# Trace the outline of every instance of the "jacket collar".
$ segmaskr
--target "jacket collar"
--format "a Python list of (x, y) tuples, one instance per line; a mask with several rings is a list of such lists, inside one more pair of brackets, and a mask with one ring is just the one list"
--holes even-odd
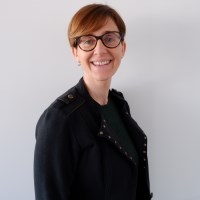
[[(101, 107), (101, 105), (96, 102), (89, 94), (84, 82), (83, 77), (79, 80), (79, 81), (77, 85), (75, 87), (77, 91), (86, 101), (86, 103), (88, 103), (90, 107), (94, 110), (100, 111)], [(121, 109), (126, 112), (128, 111), (129, 113), (129, 109), (127, 110), (128, 106), (127, 108), (128, 105), (124, 98), (122, 93), (117, 91), (118, 90), (113, 89), (109, 91), (109, 97), (118, 105), (119, 109)]]

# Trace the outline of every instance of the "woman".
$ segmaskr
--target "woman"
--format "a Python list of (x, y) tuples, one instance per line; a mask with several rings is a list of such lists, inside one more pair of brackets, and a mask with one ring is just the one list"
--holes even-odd
[(69, 24), (68, 33), (69, 42), (74, 56), (83, 69), (83, 75), (78, 84), (70, 89), (64, 94), (55, 100), (43, 113), (38, 122), (36, 129), (36, 140), (34, 167), (35, 190), (36, 200), (149, 200), (153, 196), (150, 194), (147, 155), (147, 140), (146, 136), (137, 124), (131, 117), (129, 107), (121, 92), (114, 90), (110, 90), (110, 86), (112, 77), (116, 72), (125, 53), (126, 45), (124, 38), (126, 31), (125, 25), (119, 14), (112, 8), (107, 5), (99, 4), (90, 4), (80, 9), (74, 16)]

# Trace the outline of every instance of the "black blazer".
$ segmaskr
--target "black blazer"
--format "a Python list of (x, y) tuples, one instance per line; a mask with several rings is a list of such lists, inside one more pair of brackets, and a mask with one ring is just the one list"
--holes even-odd
[(152, 196), (150, 192), (147, 153), (147, 137), (137, 124), (131, 117), (129, 107), (122, 94), (112, 89), (109, 94), (119, 109), (120, 114), (131, 135), (139, 156), (139, 166), (138, 173), (136, 173), (135, 161), (129, 153), (125, 151), (123, 146), (117, 141), (108, 127), (106, 121), (100, 113), (100, 105), (93, 100), (88, 93), (84, 85), (83, 79), (81, 79), (78, 84), (61, 96), (47, 108), (41, 116), (37, 124), (36, 131), (36, 141), (34, 161), (34, 170), (35, 192), (36, 200), (150, 200)]

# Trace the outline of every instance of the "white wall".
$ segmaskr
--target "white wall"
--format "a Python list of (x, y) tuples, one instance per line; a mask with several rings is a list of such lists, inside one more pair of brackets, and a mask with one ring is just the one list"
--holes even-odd
[[(127, 53), (117, 74), (113, 81), (113, 87), (123, 91), (131, 106), (132, 115), (148, 135), (149, 141), (149, 158), (151, 185), (155, 200), (200, 200), (200, 144), (200, 130), (199, 126), (200, 112), (200, 17), (199, 12), (200, 4), (199, 0), (122, 0), (99, 1), (110, 4), (120, 12), (127, 25)], [(0, 65), (1, 69), (0, 78), (0, 184), (0, 199), (5, 200), (34, 200), (33, 179), (33, 156), (35, 141), (34, 131), (36, 123), (41, 113), (55, 98), (77, 82), (81, 76), (81, 71), (74, 60), (69, 49), (66, 33), (67, 25), (75, 11), (81, 6), (94, 1), (84, 0), (80, 1), (76, 0), (71, 1), (35, 0), (8, 0), (0, 3)]]

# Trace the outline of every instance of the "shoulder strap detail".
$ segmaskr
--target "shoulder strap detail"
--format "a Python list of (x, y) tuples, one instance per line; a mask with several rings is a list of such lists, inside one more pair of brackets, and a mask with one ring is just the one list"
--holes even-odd
[(82, 96), (79, 95), (77, 91), (76, 91), (74, 87), (73, 88), (69, 90), (65, 93), (59, 97), (58, 96), (57, 101), (64, 103), (65, 107), (64, 105), (63, 110), (67, 115), (67, 116), (74, 112), (76, 110), (82, 105), (84, 104), (85, 100)]

